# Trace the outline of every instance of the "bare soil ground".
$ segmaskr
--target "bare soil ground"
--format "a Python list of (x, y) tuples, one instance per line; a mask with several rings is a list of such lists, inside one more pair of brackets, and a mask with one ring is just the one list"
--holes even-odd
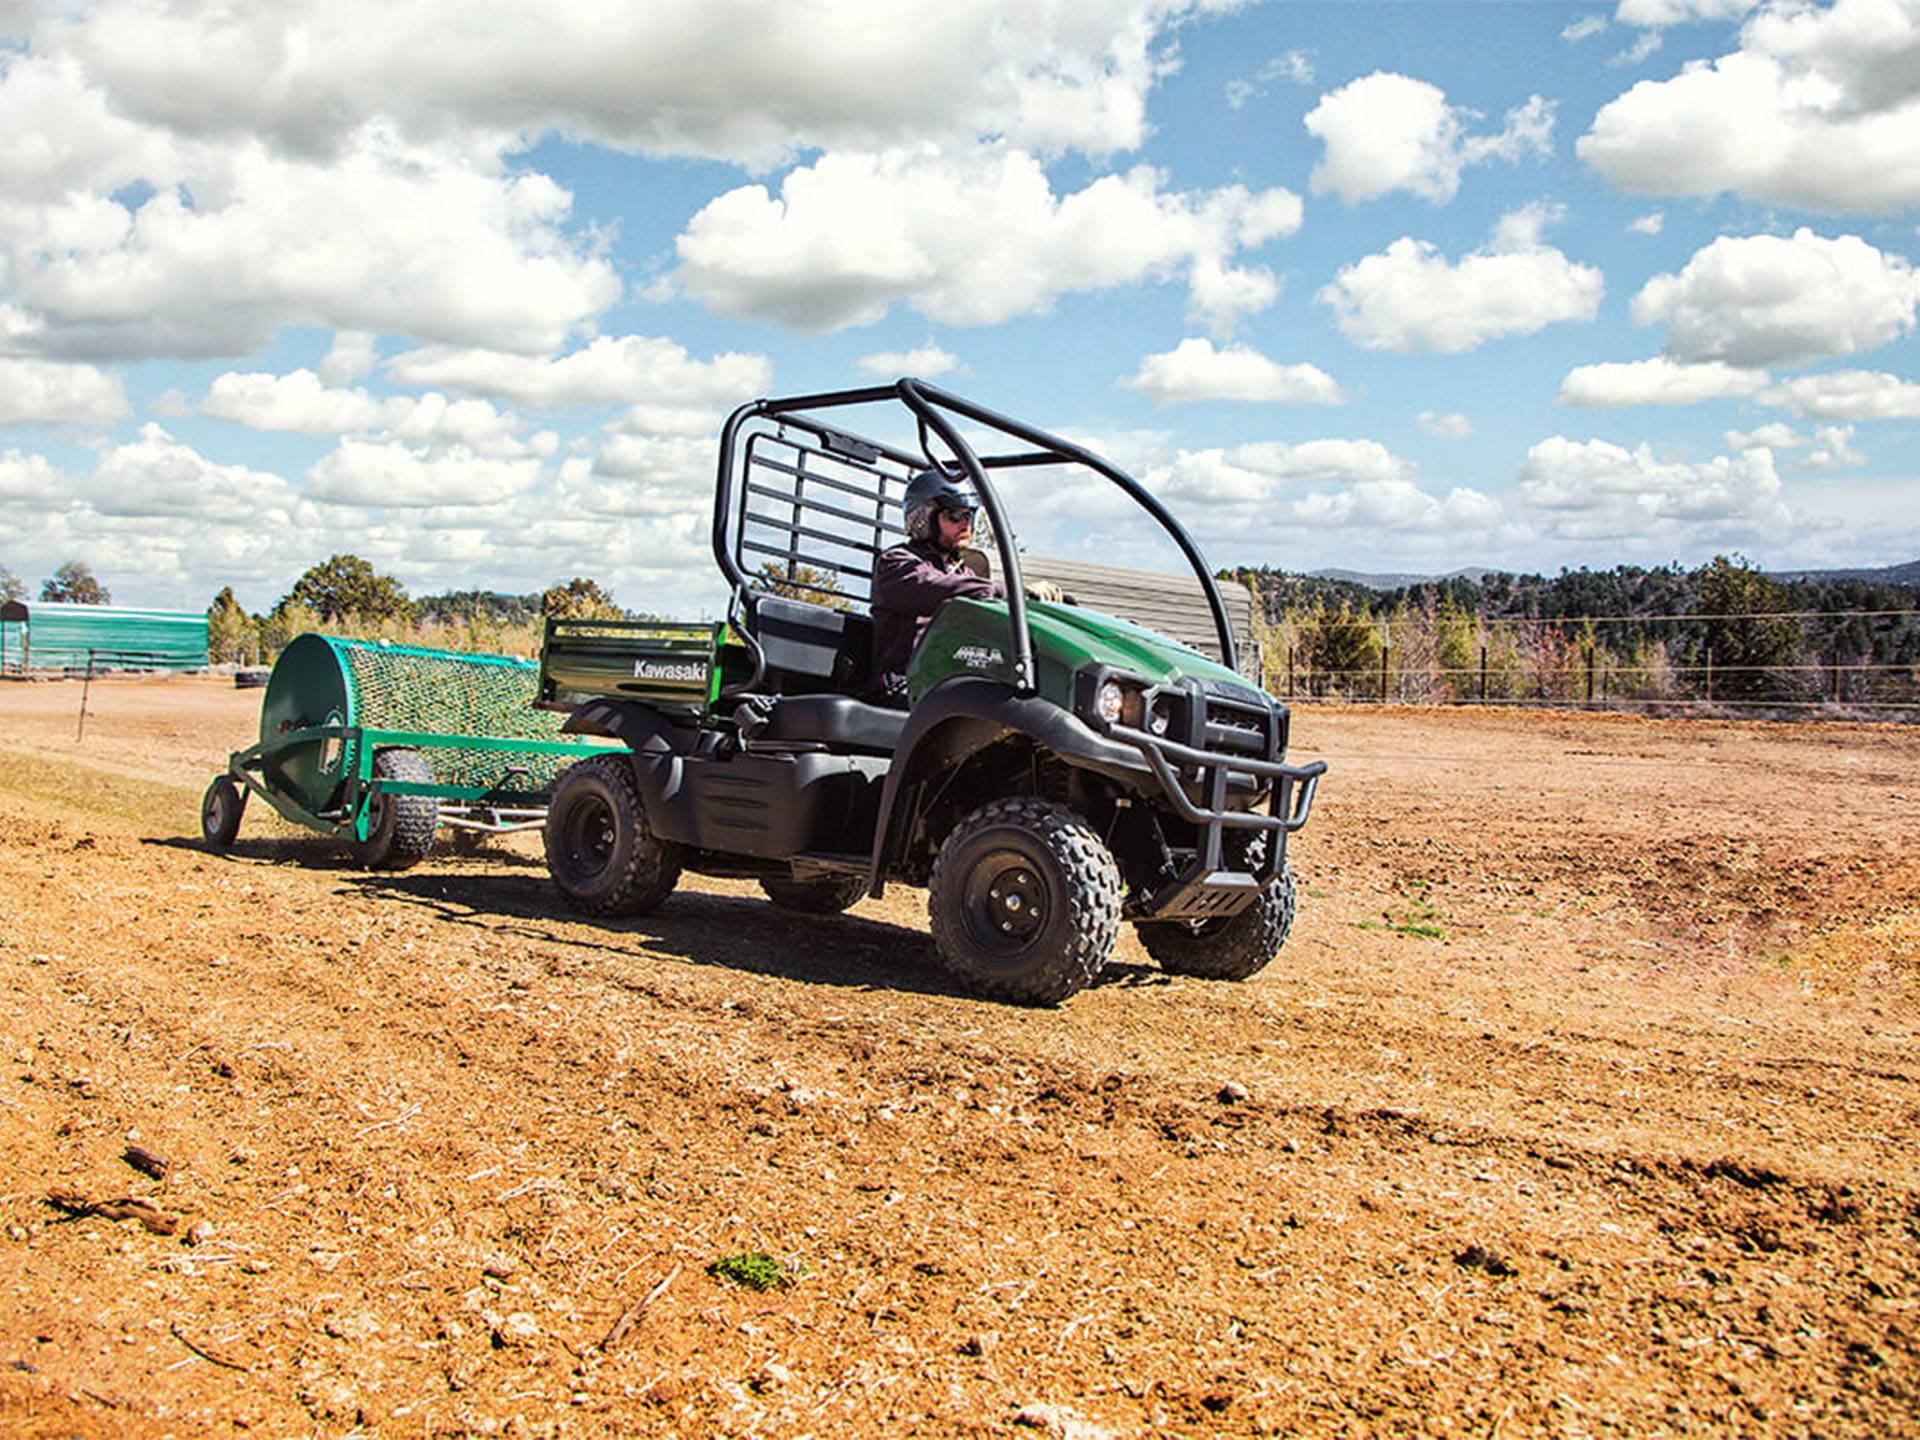
[[(252, 805), (234, 855), (198, 849), (198, 794), (228, 752), (252, 740), (259, 696), (210, 678), (95, 683), (84, 740), (74, 739), (79, 684), (0, 685), (0, 1432), (10, 1436), (382, 1435), (1900, 1435), (1920, 1431), (1920, 729), (1696, 723), (1540, 713), (1303, 709), (1296, 754), (1332, 762), (1313, 824), (1294, 843), (1304, 908), (1282, 958), (1243, 986), (1169, 979), (1126, 937), (1105, 983), (1054, 1011), (1003, 1007), (959, 993), (937, 967), (917, 890), (817, 921), (774, 910), (752, 885), (693, 879), (651, 919), (594, 923), (562, 912), (526, 837), (381, 877)], [(708, 1269), (724, 1255), (775, 1256), (788, 1283), (758, 1293)], [(130, 1142), (170, 1162), (158, 1180), (123, 1159)]]

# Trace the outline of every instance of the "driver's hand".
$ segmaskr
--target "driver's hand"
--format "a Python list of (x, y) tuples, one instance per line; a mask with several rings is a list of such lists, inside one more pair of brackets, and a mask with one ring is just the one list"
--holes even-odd
[(1060, 603), (1062, 599), (1062, 592), (1059, 586), (1051, 582), (1043, 581), (1032, 581), (1025, 584), (1025, 593), (1030, 597), (1047, 603)]

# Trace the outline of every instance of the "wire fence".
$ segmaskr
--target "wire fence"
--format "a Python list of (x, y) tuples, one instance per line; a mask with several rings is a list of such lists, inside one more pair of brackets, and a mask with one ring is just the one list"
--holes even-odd
[(1920, 609), (1485, 618), (1414, 611), (1378, 618), (1321, 612), (1305, 618), (1287, 616), (1269, 628), (1265, 648), (1267, 688), (1286, 699), (1358, 703), (1473, 704), (1629, 710), (1655, 714), (1870, 719), (1920, 723)]

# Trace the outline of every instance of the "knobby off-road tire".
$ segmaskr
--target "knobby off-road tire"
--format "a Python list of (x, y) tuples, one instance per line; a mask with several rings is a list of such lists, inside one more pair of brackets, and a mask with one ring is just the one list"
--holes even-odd
[(244, 810), (246, 795), (227, 775), (214, 777), (203, 797), (201, 816), (204, 839), (209, 849), (219, 853), (228, 850), (236, 838)]
[[(371, 870), (404, 870), (417, 864), (430, 853), (438, 823), (439, 800), (435, 796), (392, 794), (376, 791), (371, 799), (367, 840), (357, 846), (361, 862)], [(433, 774), (422, 756), (415, 750), (396, 748), (377, 751), (371, 769), (375, 778), (426, 784), (433, 783)]]
[(544, 832), (548, 870), (566, 902), (587, 914), (606, 916), (643, 915), (655, 910), (674, 889), (681, 871), (680, 846), (655, 838), (648, 823), (632, 766), (624, 754), (608, 754), (576, 762), (562, 773), (551, 796)]
[(1108, 960), (1119, 930), (1122, 886), (1116, 863), (1096, 832), (1075, 811), (1055, 802), (1025, 796), (991, 801), (962, 820), (946, 838), (936, 858), (930, 881), (929, 912), (934, 939), (946, 964), (982, 993), (1030, 1004), (1055, 1004), (1090, 984)]
[(760, 879), (761, 886), (773, 903), (787, 910), (810, 914), (834, 914), (843, 912), (866, 894), (868, 886), (866, 879), (860, 876), (832, 876), (801, 881), (779, 876), (765, 876)]
[(1296, 888), (1291, 868), (1283, 868), (1281, 875), (1267, 884), (1254, 904), (1234, 916), (1197, 922), (1169, 921), (1136, 924), (1137, 933), (1148, 954), (1170, 973), (1216, 980), (1239, 981), (1252, 977), (1275, 957), (1287, 939), (1296, 911)]

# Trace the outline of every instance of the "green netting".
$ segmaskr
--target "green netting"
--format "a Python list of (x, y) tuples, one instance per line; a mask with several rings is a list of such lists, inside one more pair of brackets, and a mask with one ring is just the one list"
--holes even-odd
[[(361, 728), (545, 741), (560, 739), (565, 716), (534, 708), (539, 668), (537, 663), (497, 656), (467, 654), (332, 638), (329, 643), (345, 663), (353, 696), (353, 722)], [(419, 751), (438, 783), (448, 785), (502, 785), (513, 790), (547, 790), (575, 756), (431, 746)], [(523, 767), (527, 775), (504, 778), (511, 767)]]

